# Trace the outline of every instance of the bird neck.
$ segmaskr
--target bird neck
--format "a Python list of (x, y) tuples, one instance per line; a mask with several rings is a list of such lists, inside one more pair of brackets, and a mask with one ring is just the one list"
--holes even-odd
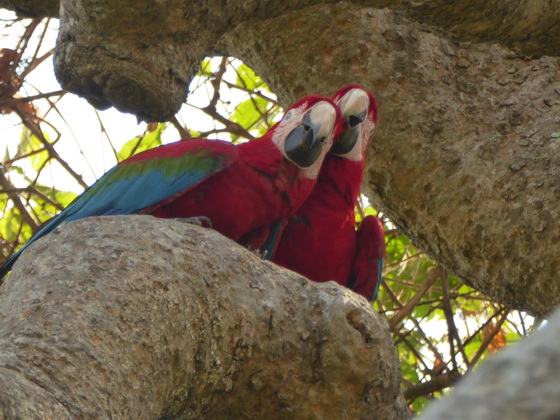
[(341, 197), (350, 206), (355, 207), (359, 195), (362, 181), (365, 160), (355, 161), (328, 154), (326, 158), (318, 178), (316, 189), (321, 194), (332, 197)]

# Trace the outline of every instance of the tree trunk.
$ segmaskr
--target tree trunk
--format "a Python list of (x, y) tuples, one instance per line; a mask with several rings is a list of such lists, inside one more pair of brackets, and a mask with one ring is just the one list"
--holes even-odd
[(19, 260), (0, 292), (0, 417), (5, 419), (84, 418), (146, 419), (173, 418), (367, 419), (406, 419), (407, 408), (399, 391), (400, 366), (385, 322), (364, 299), (332, 283), (318, 284), (264, 261), (214, 231), (148, 216), (91, 218), (67, 224), (30, 247)]
[(240, 25), (221, 40), (218, 52), (240, 57), (268, 79), (274, 90), (289, 100), (315, 91), (330, 95), (340, 86), (358, 82), (374, 92), (380, 104), (379, 122), (368, 156), (364, 187), (367, 195), (421, 247), (469, 283), (501, 302), (542, 315), (560, 303), (560, 262), (556, 246), (560, 241), (558, 198), (560, 194), (560, 121), (557, 117), (560, 106), (560, 83), (556, 81), (559, 59), (524, 60), (496, 45), (459, 44), (424, 31), (420, 25), (392, 11), (350, 8), (347, 3), (311, 7), (272, 19)]

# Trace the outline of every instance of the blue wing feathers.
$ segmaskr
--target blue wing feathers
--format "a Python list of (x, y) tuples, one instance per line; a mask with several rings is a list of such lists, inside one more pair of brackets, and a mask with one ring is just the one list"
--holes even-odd
[(383, 259), (378, 259), (377, 263), (378, 265), (378, 275), (377, 282), (374, 289), (371, 298), (370, 296), (370, 301), (373, 302), (377, 299), (381, 282), (382, 282), (383, 264)]
[(229, 142), (199, 139), (193, 139), (174, 143), (141, 153), (120, 163), (109, 171), (36, 234), (24, 247), (10, 258), (0, 269), (0, 278), (6, 274), (24, 249), (30, 244), (51, 232), (62, 223), (72, 221), (91, 216), (136, 214), (149, 207), (155, 206), (175, 196), (188, 191), (206, 179), (230, 165), (237, 159), (237, 148)]

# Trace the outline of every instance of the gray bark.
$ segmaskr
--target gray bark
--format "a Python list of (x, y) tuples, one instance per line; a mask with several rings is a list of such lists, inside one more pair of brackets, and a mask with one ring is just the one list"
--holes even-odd
[(451, 393), (427, 409), (418, 420), (446, 420), (450, 419), (473, 420), (497, 420), (501, 419), (516, 420), (554, 420), (560, 418), (560, 349), (560, 312), (557, 311), (546, 327), (521, 342), (502, 351), (485, 362), (473, 372), (462, 380)]
[[(405, 12), (409, 17), (425, 24), (437, 31), (454, 37), (462, 41), (485, 42), (493, 42), (510, 48), (522, 55), (531, 56), (556, 55), (560, 54), (560, 27), (557, 23), (560, 19), (560, 6), (559, 2), (536, 0), (462, 0), (458, 1), (438, 0), (354, 0), (347, 3), (363, 7), (390, 8)], [(59, 16), (59, 0), (0, 0), (0, 6), (17, 12), (22, 16), (42, 17), (47, 16), (52, 17)], [(283, 6), (288, 10), (318, 3), (332, 3), (338, 0), (315, 0), (306, 2), (267, 2), (267, 13), (274, 8)], [(256, 8), (259, 3), (246, 1), (244, 9), (247, 13)], [(229, 8), (237, 2), (230, 1)]]
[(394, 1), (388, 0), (386, 6), (400, 8), (410, 17), (428, 25), (441, 33), (452, 36), (462, 41), (485, 42), (493, 42), (510, 48), (520, 55), (529, 56), (560, 55), (560, 3), (553, 1), (529, 0), (461, 0), (457, 1), (441, 0), (418, 0)]
[(0, 0), (0, 8), (3, 8), (14, 11), (20, 17), (36, 17), (40, 18), (45, 17), (59, 17), (59, 8), (60, 4), (59, 0)]
[(273, 88), (290, 99), (315, 91), (330, 94), (340, 86), (351, 83), (363, 84), (376, 94), (380, 104), (379, 124), (370, 149), (365, 180), (365, 190), (376, 206), (387, 213), (417, 244), (468, 282), (501, 302), (543, 315), (560, 302), (560, 261), (556, 246), (560, 241), (560, 208), (557, 204), (560, 193), (560, 158), (557, 151), (560, 137), (560, 84), (557, 80), (559, 59), (524, 60), (496, 45), (459, 44), (424, 31), (420, 25), (389, 10), (350, 9), (346, 3), (331, 6), (317, 6), (272, 19), (239, 26), (222, 39), (220, 52), (232, 53), (254, 66), (259, 74), (270, 75)]
[(0, 291), (0, 419), (54, 419), (257, 418), (406, 419), (406, 406), (399, 392), (400, 368), (386, 323), (364, 299), (332, 283), (317, 284), (262, 260), (216, 232), (183, 223), (142, 216), (92, 218), (66, 224), (25, 251)]

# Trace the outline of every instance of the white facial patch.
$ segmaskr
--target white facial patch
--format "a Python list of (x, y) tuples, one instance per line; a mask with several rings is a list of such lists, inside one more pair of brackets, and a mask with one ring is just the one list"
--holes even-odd
[(373, 133), (375, 125), (373, 118), (369, 113), (370, 100), (368, 94), (361, 89), (356, 88), (347, 92), (337, 103), (341, 110), (343, 118), (347, 118), (351, 115), (358, 115), (364, 112), (366, 113), (366, 117), (364, 121), (358, 125), (359, 133), (356, 143), (352, 149), (347, 153), (340, 156), (353, 161), (361, 161), (366, 148)]
[(337, 113), (335, 108), (331, 103), (324, 101), (320, 101), (310, 107), (305, 103), (288, 111), (282, 120), (276, 128), (272, 136), (272, 141), (282, 153), (285, 158), (289, 159), (285, 154), (283, 145), (290, 133), (301, 124), (306, 114), (309, 113), (309, 117), (314, 126), (320, 126), (320, 131), (314, 135), (317, 137), (325, 137), (320, 155), (312, 165), (306, 168), (300, 168), (303, 176), (312, 179), (316, 179), (325, 156), (332, 145), (333, 141), (334, 133), (333, 129), (337, 118)]

